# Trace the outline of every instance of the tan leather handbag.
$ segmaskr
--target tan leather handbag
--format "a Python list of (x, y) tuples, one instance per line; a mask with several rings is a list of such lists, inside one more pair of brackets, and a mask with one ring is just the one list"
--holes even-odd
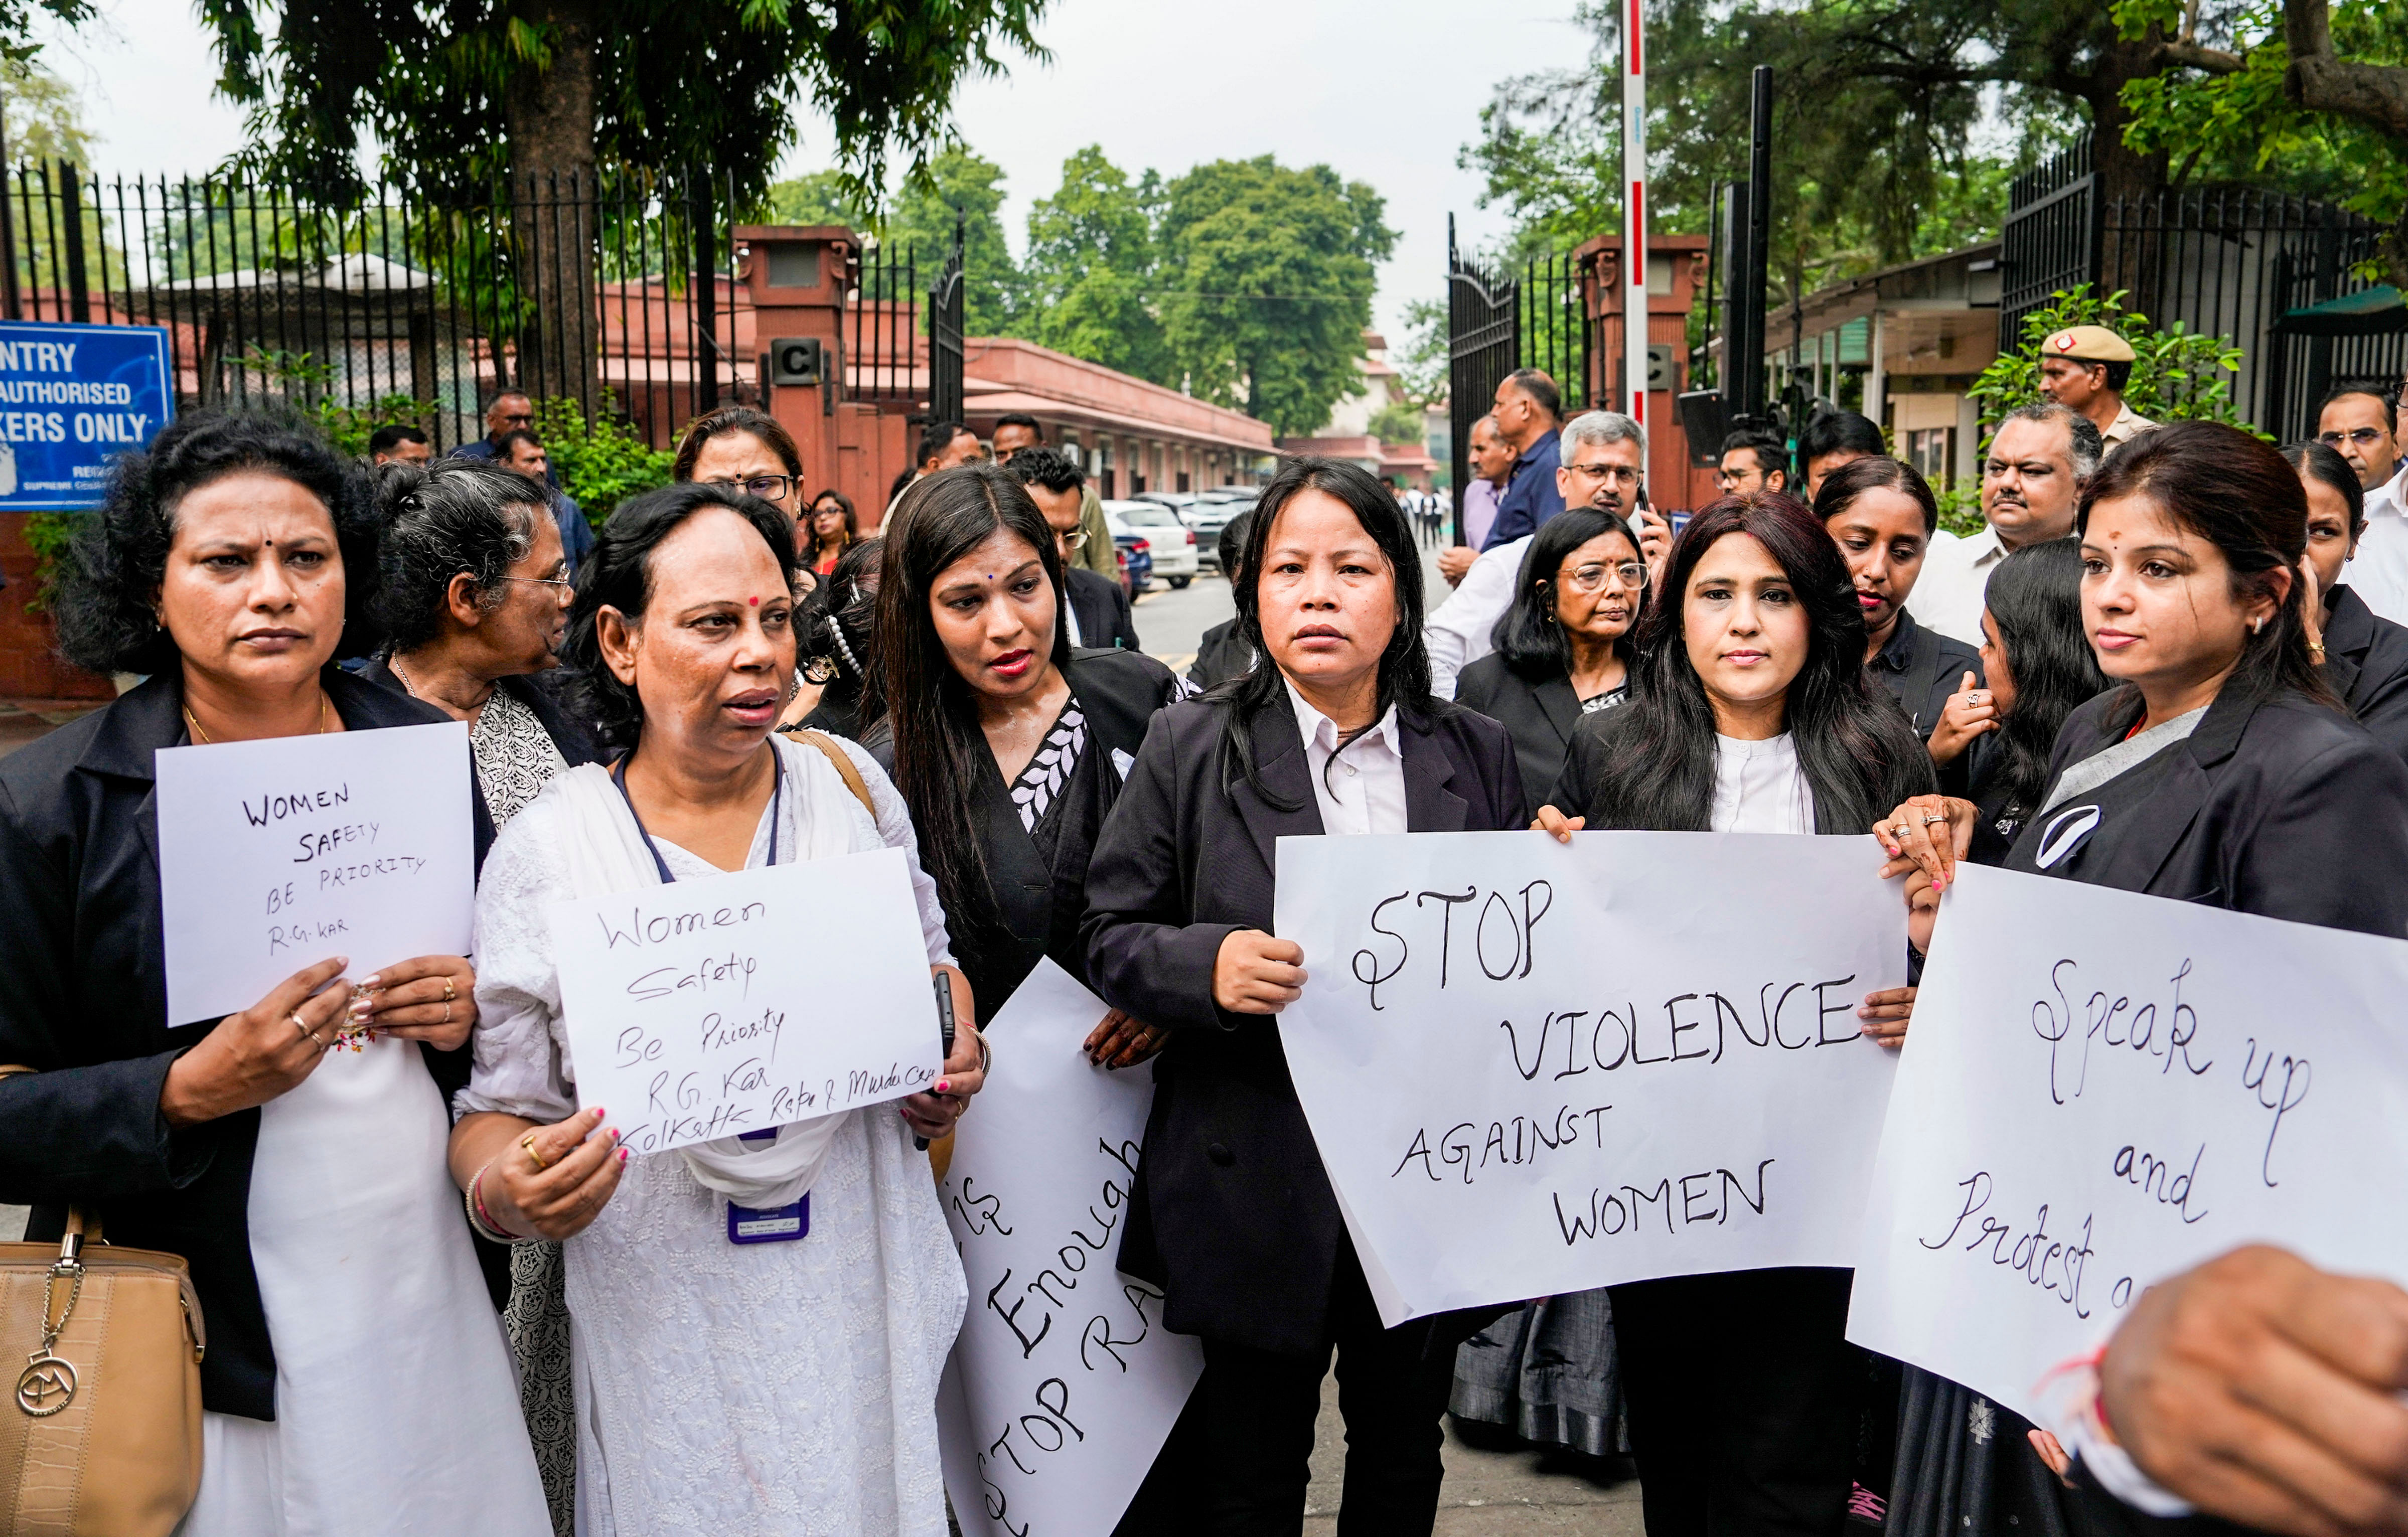
[[(0, 1380), (12, 1395), (0, 1408), (0, 1537), (168, 1537), (197, 1496), (202, 1468), (202, 1412), (199, 1367), (206, 1344), (202, 1314), (182, 1257), (115, 1247), (103, 1242), (99, 1222), (72, 1210), (63, 1242), (0, 1243)], [(6, 1371), (18, 1350), (25, 1353), (22, 1369)]]

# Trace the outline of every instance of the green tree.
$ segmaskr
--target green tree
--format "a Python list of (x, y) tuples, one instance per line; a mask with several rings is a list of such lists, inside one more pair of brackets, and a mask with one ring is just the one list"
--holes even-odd
[(811, 172), (802, 177), (771, 183), (766, 194), (768, 217), (772, 223), (799, 225), (840, 224), (865, 230), (873, 226), (874, 215), (857, 199), (857, 190), (844, 173), (833, 169)]
[(2128, 34), (2149, 29), (2172, 36), (2163, 50), (2164, 72), (2130, 83), (2123, 93), (2130, 116), (2126, 140), (2175, 160), (2178, 180), (2197, 172), (2205, 180), (2243, 180), (2339, 203), (2393, 226), (2385, 252), (2392, 281), (2408, 288), (2408, 7), (2389, 0), (2231, 0), (2212, 7), (2196, 0), (2118, 0), (2114, 16)]
[(1373, 416), (1369, 424), (1369, 434), (1384, 444), (1423, 446), (1426, 436), (1426, 418), (1420, 408), (1400, 401), (1389, 404)]
[[(2008, 177), (2088, 122), (2098, 129), (2098, 169), (2107, 197), (2143, 195), (2164, 184), (2164, 155), (2125, 144), (2125, 84), (2159, 68), (2165, 38), (2156, 26), (2127, 37), (2094, 0), (1650, 0), (1647, 14), (1651, 76), (1679, 85), (1650, 94), (1651, 218), (1667, 232), (1703, 233), (1712, 186), (1746, 175), (1749, 75), (1756, 64), (1775, 69), (1773, 300), (1834, 278), (1963, 244), (1995, 232)], [(1499, 87), (1463, 164), (1486, 178), (1486, 199), (1514, 213), (1520, 246), (1565, 246), (1620, 225), (1619, 7), (1584, 0), (1575, 16), (1594, 38), (1588, 65), (1520, 77)]]
[(1450, 386), (1450, 347), (1448, 309), (1442, 297), (1408, 300), (1403, 313), (1406, 328), (1402, 347), (1392, 346), (1389, 357), (1398, 369), (1398, 384), (1404, 399), (1419, 408), (1444, 404)]
[(1384, 202), (1367, 183), (1344, 181), (1326, 165), (1293, 170), (1267, 155), (1249, 161), (1221, 161), (1200, 165), (1168, 183), (1161, 229), (1163, 287), (1157, 292), (1171, 363), (1196, 395), (1240, 408), (1287, 436), (1317, 432), (1337, 399), (1360, 392), (1356, 368), (1375, 284), (1374, 264), (1391, 253), (1397, 235), (1383, 223)]
[(982, 336), (1012, 336), (1020, 280), (998, 214), (1004, 198), (1005, 173), (999, 165), (961, 146), (948, 146), (929, 161), (923, 171), (907, 179), (879, 229), (882, 240), (912, 253), (923, 288), (932, 284), (953, 251), (957, 218), (965, 239), (965, 334)]
[(1066, 159), (1057, 193), (1032, 205), (1027, 221), (1028, 254), (1024, 273), (1027, 338), (1061, 352), (1156, 382), (1174, 384), (1163, 328), (1153, 299), (1158, 255), (1154, 226), (1162, 192), (1152, 170), (1134, 182), (1106, 157), (1100, 146), (1090, 145)]
[(2040, 397), (2040, 361), (2043, 342), (2049, 335), (2073, 325), (2095, 324), (2108, 327), (2129, 343), (2137, 356), (2122, 397), (2136, 413), (2154, 421), (2210, 420), (2250, 428), (2231, 398), (2231, 382), (2243, 353), (2219, 337), (2191, 333), (2180, 321), (2161, 331), (2143, 314), (2124, 309), (2125, 292), (2098, 296), (2084, 283), (2053, 295), (2050, 303), (2024, 317), (2018, 346), (1996, 358), (1968, 391), (1985, 424), (1999, 422), (2008, 410)]
[[(838, 160), (863, 203), (874, 203), (895, 160), (921, 169), (941, 143), (955, 91), (966, 78), (999, 73), (998, 46), (1045, 57), (1031, 31), (1049, 0), (949, 0), (920, 6), (883, 0), (198, 0), (220, 60), (220, 93), (250, 108), (248, 161), (311, 193), (340, 196), (358, 193), (361, 137), (372, 136), (388, 178), (423, 192), (483, 196), (506, 172), (518, 199), (640, 169), (695, 173), (695, 188), (728, 186), (741, 211), (760, 211), (772, 170), (793, 140), (806, 105), (832, 120)], [(564, 297), (594, 293), (595, 254), (587, 241), (549, 241), (540, 248), (541, 287)], [(570, 329), (565, 354), (586, 360), (580, 396), (591, 395), (593, 338), (575, 334), (591, 309), (571, 296), (552, 321)]]

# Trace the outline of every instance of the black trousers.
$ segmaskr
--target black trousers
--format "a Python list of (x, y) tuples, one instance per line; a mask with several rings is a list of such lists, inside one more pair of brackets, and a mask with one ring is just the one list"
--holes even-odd
[(1425, 1537), (1432, 1530), (1442, 1478), (1440, 1418), (1451, 1388), (1455, 1346), (1487, 1318), (1449, 1314), (1383, 1329), (1351, 1247), (1342, 1244), (1329, 1309), (1328, 1345), (1309, 1356), (1289, 1356), (1208, 1338), (1203, 1341), (1205, 1370), (1168, 1443), (1119, 1528), (1120, 1533), (1210, 1537), (1297, 1537), (1302, 1528), (1321, 1386), (1334, 1351), (1347, 1446), (1338, 1537)]
[(1647, 1537), (1833, 1537), (1845, 1520), (1858, 1419), (1860, 1354), (1843, 1340), (1852, 1273), (1846, 1270), (1793, 1268), (1663, 1279), (1611, 1287), (1632, 1445), (1641, 1478)]

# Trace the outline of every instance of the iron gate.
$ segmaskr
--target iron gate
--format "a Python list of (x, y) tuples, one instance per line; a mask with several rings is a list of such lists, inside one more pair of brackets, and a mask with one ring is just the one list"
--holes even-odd
[(932, 423), (961, 422), (964, 409), (965, 251), (964, 225), (958, 211), (951, 253), (928, 294), (929, 419)]
[(1450, 215), (1448, 261), (1449, 416), (1455, 535), (1457, 543), (1464, 542), (1463, 496), (1470, 475), (1469, 438), (1472, 424), (1490, 410), (1497, 387), (1519, 364), (1518, 285), (1511, 278), (1472, 262), (1458, 251)]
[(2008, 213), (2001, 228), (1999, 344), (2002, 352), (2018, 345), (2024, 316), (2046, 305), (2053, 294), (2098, 280), (2101, 252), (2101, 230), (2089, 135), (2086, 133), (2069, 149), (2013, 179)]

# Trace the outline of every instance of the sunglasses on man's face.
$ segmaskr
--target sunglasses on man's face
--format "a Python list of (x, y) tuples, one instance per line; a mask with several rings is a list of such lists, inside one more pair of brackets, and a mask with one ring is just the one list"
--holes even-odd
[(2319, 434), (2317, 441), (2338, 450), (2345, 441), (2360, 448), (2370, 447), (2381, 440), (2386, 435), (2379, 428), (2362, 427), (2346, 432), (2331, 431)]

